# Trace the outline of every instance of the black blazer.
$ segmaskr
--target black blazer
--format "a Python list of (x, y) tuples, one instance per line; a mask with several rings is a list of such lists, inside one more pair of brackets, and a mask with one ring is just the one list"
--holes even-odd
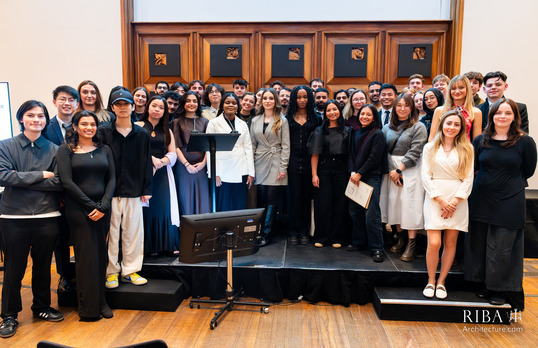
[[(526, 104), (525, 104), (517, 102), (516, 103), (518, 107), (521, 118), (521, 124), (520, 126), (521, 130), (528, 134), (529, 132), (529, 124), (528, 117), (527, 108)], [(487, 124), (488, 117), (489, 111), (489, 104), (487, 100), (485, 102), (478, 106), (482, 113), (482, 127), (483, 131), (486, 128)]]
[(42, 134), (46, 139), (59, 146), (60, 145), (64, 142), (64, 138), (56, 115), (50, 121), (46, 129), (45, 130)]

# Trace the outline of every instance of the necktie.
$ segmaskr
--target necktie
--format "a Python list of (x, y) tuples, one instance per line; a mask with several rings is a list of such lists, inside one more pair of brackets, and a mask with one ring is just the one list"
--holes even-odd
[(383, 124), (385, 125), (388, 124), (390, 111), (386, 110), (385, 113), (385, 119)]
[(62, 126), (65, 130), (67, 130), (71, 128), (72, 126), (71, 124), (67, 125), (69, 124), (63, 123)]

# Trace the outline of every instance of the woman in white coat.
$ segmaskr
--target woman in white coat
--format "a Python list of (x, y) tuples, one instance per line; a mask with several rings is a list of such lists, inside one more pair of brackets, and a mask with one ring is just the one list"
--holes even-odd
[[(422, 171), (422, 180), (426, 195), (424, 203), (424, 218), (428, 241), (426, 260), (428, 272), (428, 283), (423, 292), (424, 296), (431, 298), (435, 295), (438, 299), (444, 299), (447, 295), (445, 281), (454, 259), (459, 231), (468, 232), (468, 208), (467, 199), (471, 192), (473, 181), (473, 148), (467, 136), (465, 117), (457, 110), (452, 110), (441, 117), (434, 139), (424, 147)], [(436, 272), (439, 260), (439, 251), (441, 246), (443, 229), (444, 233), (443, 250), (440, 274), (436, 284)]]
[[(247, 197), (247, 187), (249, 190), (254, 181), (255, 174), (251, 140), (247, 123), (236, 116), (240, 102), (238, 97), (233, 93), (227, 93), (222, 97), (218, 112), (218, 116), (209, 121), (206, 131), (208, 133), (240, 133), (239, 137), (231, 151), (217, 151), (216, 156), (216, 182), (217, 188), (216, 193), (217, 211), (224, 211), (246, 209)], [(210, 164), (208, 164), (208, 172), (210, 173)]]
[(273, 224), (277, 211), (277, 206), (282, 194), (282, 188), (288, 184), (287, 171), (290, 154), (290, 148), (289, 127), (286, 118), (281, 117), (281, 108), (276, 90), (267, 87), (261, 95), (261, 103), (256, 117), (252, 120), (251, 129), (251, 137), (254, 156), (254, 162), (256, 175), (255, 180), (258, 193), (258, 207), (266, 207), (266, 217), (262, 235), (256, 242), (261, 246), (269, 244), (273, 233)]

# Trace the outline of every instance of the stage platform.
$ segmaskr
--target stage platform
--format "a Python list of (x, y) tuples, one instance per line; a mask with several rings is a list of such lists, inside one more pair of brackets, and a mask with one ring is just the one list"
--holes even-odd
[[(317, 248), (312, 244), (295, 246), (289, 245), (284, 237), (280, 237), (270, 245), (259, 249), (255, 254), (234, 258), (234, 291), (248, 297), (257, 298), (265, 302), (277, 303), (287, 300), (294, 301), (325, 302), (347, 306), (353, 303), (362, 304), (372, 302), (380, 319), (393, 320), (404, 320), (462, 322), (472, 314), (474, 319), (479, 314), (494, 317), (499, 315), (504, 319), (497, 324), (509, 324), (511, 306), (507, 304), (501, 307), (489, 305), (485, 300), (477, 298), (469, 284), (463, 280), (463, 265), (459, 264), (452, 267), (446, 282), (449, 297), (445, 300), (425, 299), (421, 292), (427, 281), (427, 272), (423, 249), (419, 249), (417, 258), (411, 262), (402, 262), (398, 255), (386, 252), (385, 262), (374, 263), (369, 251), (347, 252), (345, 248), (335, 249), (331, 247)], [(107, 300), (112, 308), (166, 311), (175, 311), (183, 299), (194, 298), (222, 299), (225, 295), (226, 281), (226, 261), (189, 264), (180, 262), (177, 257), (145, 257), (141, 274), (149, 279), (148, 285), (136, 287), (130, 284), (121, 283), (119, 289), (107, 290)], [(76, 293), (58, 295), (60, 306), (76, 306)]]
[[(313, 244), (293, 246), (287, 244), (287, 240), (281, 237), (268, 246), (260, 248), (258, 252), (252, 255), (234, 258), (234, 290), (243, 292), (248, 296), (259, 298), (271, 302), (279, 302), (285, 299), (294, 300), (301, 298), (306, 301), (315, 302), (323, 301), (336, 304), (348, 305), (352, 303), (362, 304), (372, 302), (375, 286), (416, 286), (421, 287), (427, 283), (427, 273), (424, 255), (411, 262), (404, 262), (399, 259), (400, 255), (392, 254), (387, 251), (385, 261), (381, 263), (374, 263), (368, 250), (353, 252), (346, 251), (344, 247), (337, 249), (331, 247), (315, 248)], [(186, 264), (173, 257), (147, 257), (144, 261), (143, 274), (150, 278), (166, 278), (175, 277), (184, 284), (186, 296), (218, 298), (224, 296), (226, 262), (207, 262), (196, 264)], [(446, 286), (459, 288), (463, 283), (463, 269), (461, 265), (452, 268)]]

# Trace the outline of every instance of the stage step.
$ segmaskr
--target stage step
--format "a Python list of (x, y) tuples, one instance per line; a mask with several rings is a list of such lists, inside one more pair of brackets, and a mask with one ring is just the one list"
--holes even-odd
[[(141, 286), (137, 286), (127, 283), (120, 282), (120, 286), (116, 289), (106, 290), (106, 296), (107, 302), (112, 309), (125, 309), (140, 310), (163, 311), (174, 312), (181, 303), (184, 298), (184, 287), (181, 282), (174, 280), (148, 279), (148, 284)], [(58, 293), (58, 305), (62, 307), (77, 307), (76, 291), (71, 291), (67, 293)]]
[[(403, 287), (374, 287), (374, 296), (373, 303), (379, 318), (383, 320), (424, 321), (482, 324), (510, 324), (511, 314), (511, 306), (507, 304), (500, 306), (490, 305), (486, 300), (480, 299), (473, 292), (448, 289), (448, 296), (445, 300), (431, 299), (425, 298), (422, 293), (423, 288)], [(515, 321), (518, 313), (514, 314)]]

